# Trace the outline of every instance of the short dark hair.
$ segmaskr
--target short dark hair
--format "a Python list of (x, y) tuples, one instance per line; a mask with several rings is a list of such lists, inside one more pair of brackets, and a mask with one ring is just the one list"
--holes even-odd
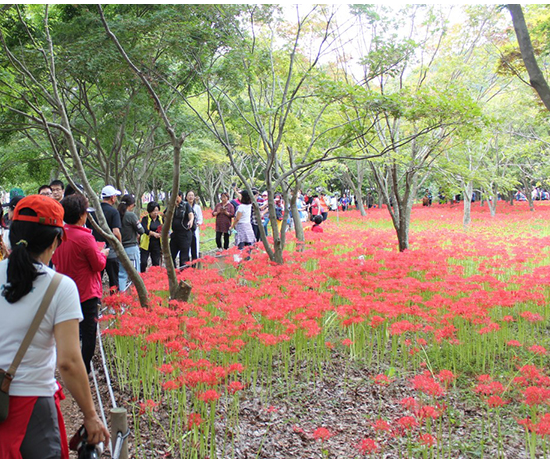
[(251, 204), (252, 201), (250, 196), (247, 190), (242, 190), (241, 193), (241, 198), (240, 200), (241, 204)]
[(160, 207), (158, 203), (154, 201), (152, 201), (147, 204), (147, 208), (146, 209), (148, 213), (154, 212), (155, 208), (159, 208), (160, 211)]
[(314, 216), (313, 220), (316, 225), (320, 225), (323, 221), (323, 217), (321, 215), (318, 215)]
[(50, 189), (53, 186), (60, 186), (63, 191), (64, 189), (64, 183), (60, 180), (53, 180), (50, 184)]
[(38, 190), (38, 194), (40, 194), (42, 190), (46, 189), (50, 189), (51, 192), (51, 187), (48, 185), (43, 185), (41, 186), (40, 186)]
[(74, 194), (64, 197), (60, 202), (64, 209), (64, 221), (68, 224), (76, 224), (82, 215), (86, 213), (88, 206), (88, 199), (83, 195), (78, 193), (74, 193)]

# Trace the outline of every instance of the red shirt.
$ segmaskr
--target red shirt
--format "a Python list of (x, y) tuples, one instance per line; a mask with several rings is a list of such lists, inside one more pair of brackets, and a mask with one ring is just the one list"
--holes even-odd
[(92, 298), (101, 298), (102, 294), (101, 271), (105, 268), (106, 262), (106, 257), (99, 249), (96, 241), (90, 229), (80, 226), (66, 224), (64, 228), (67, 238), (57, 249), (52, 257), (52, 261), (55, 266), (57, 272), (67, 275), (75, 281), (79, 292), (81, 303)]
[(319, 225), (314, 225), (311, 227), (311, 231), (314, 232), (322, 233), (324, 232), (322, 227)]

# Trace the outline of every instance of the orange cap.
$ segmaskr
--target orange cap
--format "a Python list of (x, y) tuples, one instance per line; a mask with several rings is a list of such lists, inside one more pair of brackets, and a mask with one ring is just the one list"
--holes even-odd
[[(64, 210), (61, 204), (51, 197), (42, 195), (30, 195), (20, 200), (16, 205), (12, 221), (25, 221), (38, 223), (43, 225), (52, 226), (63, 228), (64, 224), (63, 222)], [(21, 215), (20, 211), (26, 208), (33, 210), (37, 215)], [(67, 239), (63, 231), (63, 240)]]

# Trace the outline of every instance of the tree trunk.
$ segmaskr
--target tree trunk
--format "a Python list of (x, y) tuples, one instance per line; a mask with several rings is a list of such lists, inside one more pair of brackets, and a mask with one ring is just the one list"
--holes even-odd
[(522, 183), (525, 189), (525, 195), (528, 202), (530, 211), (534, 211), (534, 204), (532, 196), (532, 186), (529, 179), (526, 177), (522, 177)]
[(491, 199), (488, 200), (488, 204), (490, 211), (490, 213), (491, 217), (495, 217), (498, 198), (498, 192), (496, 188), (494, 188), (492, 194)]
[(366, 216), (367, 214), (364, 207), (362, 190), (360, 187), (356, 187), (354, 186), (353, 188), (355, 197), (356, 197), (357, 206), (360, 212), (361, 216)]
[(523, 13), (522, 8), (520, 4), (508, 4), (507, 7), (511, 14), (514, 27), (523, 60), (526, 68), (528, 72), (531, 86), (536, 90), (540, 98), (548, 110), (550, 110), (550, 89), (538, 64), (536, 59)]
[(467, 230), (471, 222), (471, 206), (473, 191), (473, 183), (474, 182), (470, 181), (463, 185), (464, 202), (464, 206), (463, 225), (464, 230)]
[(514, 194), (513, 190), (510, 190), (509, 193), (509, 203), (512, 207), (514, 204)]

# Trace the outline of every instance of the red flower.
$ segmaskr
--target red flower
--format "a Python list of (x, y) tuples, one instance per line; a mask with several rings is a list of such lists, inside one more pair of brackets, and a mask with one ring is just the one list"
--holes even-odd
[(220, 398), (220, 394), (216, 391), (211, 389), (204, 392), (197, 394), (197, 398), (205, 402), (212, 402)]
[(358, 446), (359, 451), (364, 455), (364, 454), (368, 454), (375, 453), (379, 448), (378, 444), (372, 439), (368, 438), (366, 438), (362, 440)]
[(547, 354), (547, 350), (542, 346), (538, 345), (534, 345), (530, 347), (527, 349), (532, 353), (540, 355), (545, 355)]
[(188, 417), (188, 422), (187, 424), (188, 430), (192, 430), (195, 426), (199, 426), (203, 421), (200, 414), (196, 413), (190, 413)]
[(487, 403), (490, 408), (493, 408), (500, 407), (506, 404), (507, 402), (502, 399), (499, 395), (492, 395), (487, 399)]
[(327, 429), (323, 427), (318, 427), (313, 434), (313, 438), (317, 440), (325, 441), (334, 435)]
[(419, 436), (419, 442), (429, 447), (431, 447), (435, 445), (436, 441), (436, 439), (431, 435), (427, 433)]

